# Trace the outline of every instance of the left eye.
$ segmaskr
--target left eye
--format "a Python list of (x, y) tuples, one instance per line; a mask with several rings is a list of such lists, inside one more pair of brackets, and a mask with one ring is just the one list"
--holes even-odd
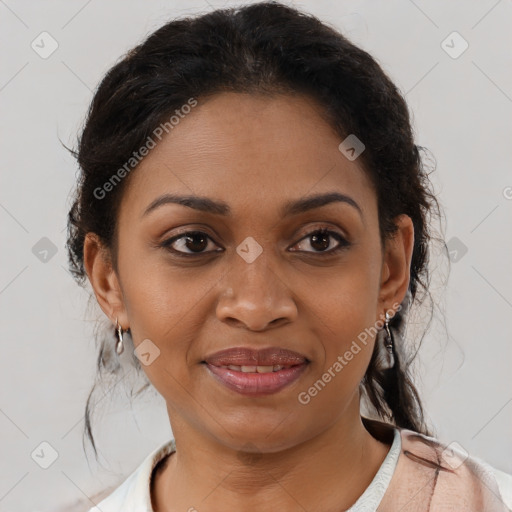
[[(310, 239), (310, 245), (317, 248), (319, 250), (311, 251), (307, 251), (305, 252), (328, 253), (332, 254), (344, 249), (350, 245), (348, 241), (338, 233), (334, 231), (326, 229), (318, 229), (311, 232), (301, 239), (301, 241)], [(331, 243), (329, 239), (333, 238), (338, 241), (338, 245), (333, 248), (329, 248)]]

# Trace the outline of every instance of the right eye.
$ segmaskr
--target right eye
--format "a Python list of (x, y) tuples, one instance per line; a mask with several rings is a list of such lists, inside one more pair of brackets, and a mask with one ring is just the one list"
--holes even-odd
[[(208, 245), (208, 240), (213, 241), (209, 236), (209, 235), (201, 231), (189, 231), (173, 237), (162, 242), (160, 246), (171, 252), (185, 257), (205, 254), (205, 252), (220, 252), (218, 251), (203, 251)], [(188, 249), (191, 251), (189, 252), (184, 251), (174, 248), (176, 247)]]

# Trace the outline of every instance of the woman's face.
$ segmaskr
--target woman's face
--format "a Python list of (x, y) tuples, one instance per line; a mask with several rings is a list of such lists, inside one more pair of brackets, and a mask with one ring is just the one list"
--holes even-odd
[[(375, 191), (357, 159), (351, 161), (337, 148), (342, 141), (323, 119), (320, 107), (305, 96), (276, 96), (272, 98), (224, 92), (196, 105), (144, 159), (130, 177), (118, 217), (119, 238), (118, 275), (93, 258), (93, 239), (86, 240), (86, 265), (99, 302), (106, 314), (129, 328), (148, 378), (165, 399), (174, 432), (181, 425), (236, 449), (249, 442), (268, 452), (290, 447), (309, 439), (359, 410), (359, 384), (369, 363), (374, 343), (374, 329), (362, 343), (360, 335), (380, 321), (385, 311), (402, 302), (408, 286), (413, 237), (411, 220), (404, 215), (396, 242), (381, 253)], [(229, 387), (204, 363), (214, 352), (237, 347), (260, 349), (272, 347), (294, 351), (306, 360), (288, 383), (289, 371), (263, 380), (286, 380), (286, 386), (259, 393), (249, 386), (243, 394), (238, 388), (259, 378), (252, 369)], [(148, 210), (149, 206), (166, 194), (201, 197), (222, 205), (203, 209), (167, 202)], [(351, 199), (303, 203), (313, 207), (293, 209), (289, 206), (322, 194), (339, 194)], [(166, 242), (190, 231), (201, 232), (187, 240), (186, 236)], [(216, 373), (238, 372), (224, 368)], [(333, 233), (317, 233), (322, 228)]]

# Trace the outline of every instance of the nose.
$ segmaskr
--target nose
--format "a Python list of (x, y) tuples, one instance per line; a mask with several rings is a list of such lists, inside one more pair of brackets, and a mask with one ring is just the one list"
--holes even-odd
[(261, 256), (249, 264), (241, 258), (237, 260), (222, 281), (223, 290), (220, 295), (217, 304), (216, 313), (219, 320), (255, 331), (260, 331), (286, 324), (295, 320), (298, 314), (292, 291), (288, 285), (278, 273), (269, 266), (265, 258)]

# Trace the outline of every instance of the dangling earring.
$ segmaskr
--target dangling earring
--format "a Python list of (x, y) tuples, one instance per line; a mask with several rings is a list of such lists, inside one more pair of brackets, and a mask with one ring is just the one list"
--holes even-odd
[(385, 368), (392, 368), (395, 363), (393, 351), (394, 347), (394, 338), (391, 330), (389, 327), (389, 321), (391, 317), (388, 312), (385, 313), (386, 321), (385, 323), (386, 335), (384, 338), (384, 343), (386, 364)]
[(124, 349), (123, 340), (123, 332), (122, 327), (118, 322), (117, 316), (116, 318), (116, 332), (118, 340), (117, 339), (116, 348), (116, 352), (119, 356), (123, 351)]

